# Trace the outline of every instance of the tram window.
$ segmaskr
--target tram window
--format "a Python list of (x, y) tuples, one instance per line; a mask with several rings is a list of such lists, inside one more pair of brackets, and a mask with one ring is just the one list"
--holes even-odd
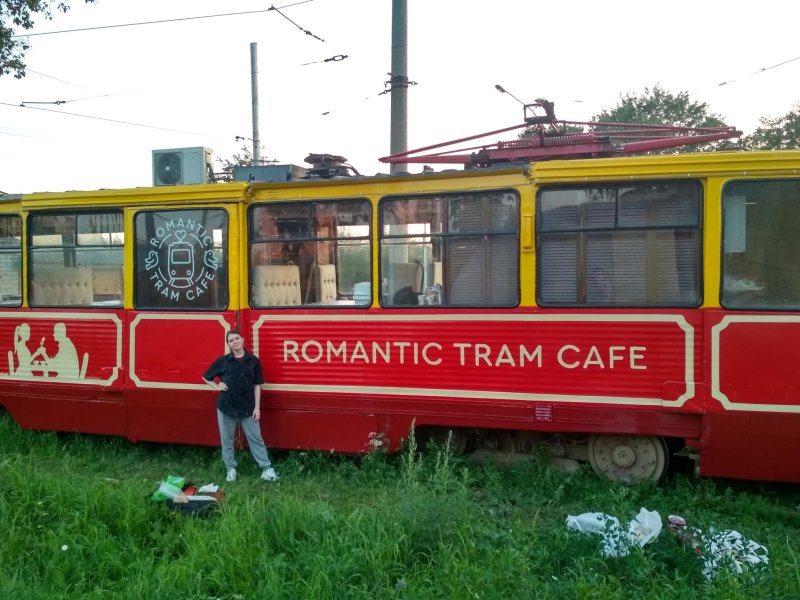
[(0, 219), (0, 306), (11, 307), (21, 306), (22, 245), (21, 247), (22, 223), (21, 217), (14, 215), (2, 215)]
[(545, 306), (694, 306), (700, 302), (701, 228), (701, 188), (699, 183), (691, 181), (583, 187), (547, 188), (539, 193), (537, 204), (537, 222), (538, 304)]
[(123, 219), (121, 211), (89, 212), (71, 212), (36, 213), (30, 217), (28, 237), (30, 262), (28, 278), (29, 302), (30, 306), (90, 306), (121, 307), (123, 299), (123, 254), (124, 240)]
[(250, 302), (253, 307), (273, 307), (301, 305), (323, 307), (368, 306), (371, 300), (371, 208), (369, 200), (342, 200), (260, 204), (251, 207), (249, 215)]
[(228, 215), (224, 209), (183, 209), (177, 210), (142, 211), (135, 215), (134, 230), (136, 241), (135, 260), (134, 303), (136, 308), (166, 310), (223, 310), (228, 306)]
[(800, 180), (753, 180), (730, 182), (723, 190), (723, 246), (721, 303), (728, 308), (780, 310), (800, 310), (800, 267), (797, 258), (800, 253), (800, 237), (796, 234), (800, 228)]
[(419, 197), (386, 198), (381, 202), (381, 303), (386, 306), (514, 306), (519, 303), (518, 260), (519, 197), (514, 191), (489, 191), (476, 193), (459, 193)]

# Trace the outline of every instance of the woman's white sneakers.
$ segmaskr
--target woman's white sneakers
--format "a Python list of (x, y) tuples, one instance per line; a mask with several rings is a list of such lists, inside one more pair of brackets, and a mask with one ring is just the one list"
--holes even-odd
[[(260, 478), (265, 481), (274, 481), (278, 480), (278, 476), (276, 472), (273, 467), (268, 467), (262, 471)], [(235, 468), (231, 468), (227, 470), (226, 477), (226, 481), (232, 482), (237, 480), (237, 472)]]

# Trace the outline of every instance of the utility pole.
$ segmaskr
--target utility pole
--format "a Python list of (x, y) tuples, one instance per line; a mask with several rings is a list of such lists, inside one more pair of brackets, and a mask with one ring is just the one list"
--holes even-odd
[(261, 155), (259, 129), (258, 87), (257, 47), (257, 43), (250, 43), (251, 74), (251, 88), (252, 110), (253, 144), (252, 161), (253, 165), (259, 165), (261, 162)]
[[(409, 83), (407, 75), (407, 0), (392, 0), (392, 37), (390, 82), (391, 104), (391, 118), (390, 155), (407, 151), (407, 94)], [(390, 173), (406, 172), (408, 168), (408, 164), (392, 163), (390, 167)]]

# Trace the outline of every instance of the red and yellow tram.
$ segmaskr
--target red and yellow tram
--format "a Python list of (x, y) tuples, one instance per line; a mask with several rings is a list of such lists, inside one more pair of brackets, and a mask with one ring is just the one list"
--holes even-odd
[(598, 472), (617, 480), (659, 479), (678, 450), (696, 455), (702, 475), (800, 482), (800, 182), (800, 151), (712, 153), (539, 162), (524, 166), (413, 175), (300, 180), (274, 183), (225, 183), (0, 197), (0, 403), (22, 427), (125, 436), (132, 440), (218, 445), (213, 394), (199, 378), (208, 363), (225, 350), (225, 332), (237, 327), (264, 364), (266, 376), (262, 425), (268, 445), (278, 448), (362, 453), (382, 443), (396, 450), (412, 428), (434, 436), (451, 430), (455, 448), (523, 452), (542, 444), (552, 456), (589, 461)]

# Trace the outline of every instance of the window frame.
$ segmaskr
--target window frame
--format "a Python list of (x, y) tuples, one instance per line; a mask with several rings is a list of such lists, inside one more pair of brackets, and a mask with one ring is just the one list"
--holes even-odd
[[(557, 184), (541, 186), (537, 191), (535, 201), (536, 305), (546, 308), (588, 308), (597, 309), (644, 308), (695, 308), (702, 305), (704, 296), (703, 258), (705, 187), (703, 180), (693, 179), (651, 179), (638, 181), (600, 181), (587, 184)], [(588, 292), (587, 283), (589, 279), (588, 243), (593, 235), (634, 234), (660, 232), (694, 232), (695, 259), (693, 277), (697, 296), (689, 302), (609, 302), (581, 300), (581, 287), (586, 298)], [(694, 189), (696, 205), (696, 221), (694, 225), (672, 224), (620, 225), (620, 197), (619, 190), (657, 186), (674, 186), (689, 185)], [(610, 226), (595, 226), (579, 223), (572, 227), (543, 229), (544, 213), (541, 207), (543, 193), (570, 190), (615, 190), (613, 215), (614, 223)], [(575, 270), (578, 301), (574, 302), (543, 301), (543, 289), (542, 246), (547, 236), (570, 236), (580, 250), (576, 251)], [(648, 280), (656, 278), (657, 273), (649, 265), (658, 259), (649, 248), (645, 261), (645, 275)]]
[[(124, 281), (120, 282), (120, 299), (109, 303), (93, 301), (89, 303), (79, 304), (65, 304), (33, 303), (33, 283), (36, 272), (37, 265), (34, 257), (41, 251), (50, 251), (60, 249), (64, 253), (70, 248), (76, 260), (78, 249), (94, 249), (110, 251), (117, 249), (120, 258), (119, 269), (123, 273), (125, 256), (125, 225), (124, 212), (122, 208), (105, 208), (97, 210), (86, 208), (76, 208), (74, 209), (51, 209), (33, 212), (27, 214), (25, 235), (26, 239), (25, 251), (27, 263), (25, 287), (26, 287), (28, 306), (35, 308), (42, 308), (55, 307), (62, 308), (121, 309), (124, 305)], [(124, 240), (120, 243), (113, 243), (113, 237), (108, 244), (83, 244), (79, 242), (80, 230), (80, 217), (88, 215), (116, 215), (119, 219), (121, 227), (120, 231), (116, 233), (122, 233)], [(34, 245), (33, 240), (34, 236), (39, 235), (35, 223), (37, 219), (60, 216), (74, 217), (74, 241), (70, 244), (51, 244)], [(92, 265), (79, 265), (73, 264), (64, 266), (85, 266), (92, 267)], [(115, 233), (108, 231), (103, 233)], [(92, 293), (94, 299), (94, 289)]]
[[(138, 210), (132, 215), (132, 235), (131, 250), (133, 257), (132, 264), (133, 280), (131, 293), (133, 308), (140, 311), (201, 312), (220, 312), (228, 310), (231, 302), (230, 286), (231, 276), (231, 224), (235, 217), (226, 206), (180, 206), (169, 205), (163, 207)], [(139, 303), (140, 289), (139, 276), (147, 272), (146, 261), (144, 270), (140, 271), (140, 266), (143, 259), (139, 257), (139, 219), (148, 214), (169, 213), (187, 213), (205, 211), (220, 212), (224, 217), (222, 243), (223, 263), (220, 268), (222, 276), (216, 272), (213, 279), (218, 281), (218, 287), (224, 294), (224, 302), (211, 306), (173, 305), (163, 304), (156, 306)], [(215, 248), (212, 237), (211, 249)]]
[[(785, 177), (769, 178), (740, 178), (728, 180), (723, 184), (720, 195), (720, 252), (719, 275), (719, 303), (722, 308), (733, 311), (790, 312), (800, 311), (800, 300), (792, 306), (770, 306), (766, 304), (753, 303), (736, 305), (725, 300), (726, 286), (726, 242), (727, 238), (726, 207), (726, 195), (730, 187), (742, 184), (753, 184), (764, 183), (768, 184), (781, 183), (794, 183), (800, 187), (800, 178)], [(746, 216), (745, 217), (745, 233), (747, 225)], [(797, 209), (800, 211), (800, 201)]]
[[(24, 237), (25, 233), (23, 228), (24, 222), (22, 216), (18, 213), (1, 213), (0, 220), (9, 219), (16, 219), (19, 233), (19, 243), (15, 246), (6, 246), (0, 245), (0, 255), (17, 255), (19, 267), (17, 270), (17, 287), (19, 291), (19, 297), (14, 300), (6, 302), (0, 295), (0, 307), (5, 308), (17, 308), (22, 306), (23, 292), (23, 281)], [(2, 239), (15, 239), (11, 236)]]
[[(251, 309), (266, 310), (291, 308), (336, 309), (364, 309), (372, 306), (372, 269), (374, 238), (373, 203), (369, 198), (344, 196), (343, 197), (290, 199), (273, 201), (261, 201), (251, 204), (247, 211), (247, 265), (248, 281), (247, 304)], [(332, 264), (336, 266), (336, 282), (337, 294), (347, 294), (338, 290), (341, 272), (339, 261), (340, 246), (366, 246), (368, 261), (367, 266), (370, 288), (370, 295), (366, 303), (355, 303), (355, 288), (350, 295), (353, 299), (353, 303), (348, 303), (345, 297), (342, 303), (306, 302), (301, 296), (301, 303), (296, 305), (256, 304), (252, 292), (255, 266), (264, 266), (253, 262), (253, 247), (264, 246), (268, 249), (275, 245), (283, 245), (288, 244), (315, 244), (314, 258), (310, 266)], [(332, 235), (318, 237), (317, 206), (341, 206), (348, 203), (355, 203), (365, 208), (367, 232), (365, 235), (350, 237), (338, 237), (334, 228)], [(257, 227), (255, 213), (258, 209), (276, 210), (299, 207), (305, 208), (305, 231), (304, 235), (273, 236), (257, 236)], [(316, 244), (332, 244), (336, 262), (330, 263), (317, 263), (318, 256)], [(301, 280), (306, 278), (306, 297), (309, 293), (308, 274), (301, 274)], [(290, 260), (286, 263), (267, 263), (278, 266), (286, 264), (297, 264)]]
[[(378, 228), (377, 245), (379, 272), (377, 280), (383, 282), (387, 275), (383, 271), (383, 253), (385, 240), (400, 240), (420, 237), (429, 239), (428, 243), (433, 247), (438, 244), (443, 255), (448, 252), (451, 244), (458, 240), (481, 240), (481, 256), (484, 266), (490, 261), (486, 250), (491, 248), (491, 238), (511, 238), (516, 263), (511, 273), (516, 286), (514, 300), (504, 303), (458, 303), (437, 301), (433, 304), (406, 304), (384, 302), (383, 293), (378, 294), (380, 306), (389, 309), (428, 308), (514, 308), (520, 305), (522, 295), (520, 269), (521, 259), (520, 240), (522, 195), (517, 188), (508, 187), (473, 190), (444, 190), (436, 193), (394, 194), (382, 197), (377, 205), (378, 217)], [(516, 199), (516, 206), (513, 230), (506, 231), (489, 227), (478, 230), (469, 230), (454, 232), (449, 231), (450, 200), (491, 195), (512, 194)], [(401, 200), (440, 200), (444, 206), (437, 212), (442, 215), (441, 230), (423, 234), (384, 234), (384, 214), (386, 204)], [(483, 288), (486, 289), (488, 270), (481, 269)], [(448, 268), (443, 263), (443, 270)]]

